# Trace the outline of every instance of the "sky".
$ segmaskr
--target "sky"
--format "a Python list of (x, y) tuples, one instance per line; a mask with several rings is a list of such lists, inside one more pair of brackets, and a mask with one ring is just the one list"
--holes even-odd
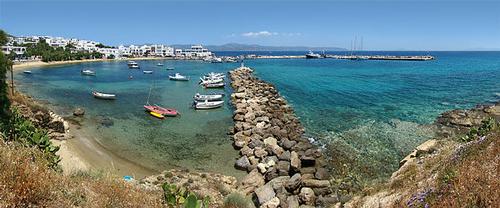
[(419, 0), (351, 0), (311, 0), (307, 1), (263, 0), (187, 0), (183, 1), (137, 0), (92, 0), (88, 1), (78, 0), (0, 0), (0, 28), (15, 36), (46, 35), (95, 40), (109, 45), (158, 43), (165, 44), (194, 44), (217, 45), (229, 43), (257, 44), (275, 46), (305, 46), (350, 48), (353, 41), (363, 39), (363, 49), (368, 50), (500, 50), (500, 0)]

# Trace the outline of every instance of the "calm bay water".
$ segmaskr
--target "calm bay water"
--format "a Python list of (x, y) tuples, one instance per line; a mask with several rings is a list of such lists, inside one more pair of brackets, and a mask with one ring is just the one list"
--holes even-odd
[[(432, 131), (425, 125), (432, 123), (437, 116), (444, 111), (456, 108), (467, 108), (479, 103), (492, 102), (500, 99), (500, 52), (431, 52), (438, 60), (423, 62), (388, 61), (359, 61), (324, 59), (312, 60), (299, 59), (293, 60), (246, 60), (245, 64), (255, 69), (258, 77), (274, 84), (293, 106), (305, 127), (308, 135), (314, 138), (328, 150), (337, 161), (350, 162), (360, 170), (378, 175), (387, 175), (397, 168), (399, 160), (418, 144), (432, 136)], [(196, 61), (164, 61), (165, 67), (155, 66), (158, 61), (140, 61), (141, 71), (128, 70), (125, 62), (107, 62), (60, 66), (37, 70), (31, 75), (17, 74), (16, 79), (21, 83), (20, 90), (37, 98), (49, 101), (58, 112), (69, 115), (73, 107), (82, 106), (87, 112), (84, 128), (88, 128), (100, 136), (100, 143), (125, 158), (158, 169), (173, 167), (184, 167), (216, 171), (228, 174), (238, 174), (232, 167), (237, 153), (231, 146), (230, 136), (225, 135), (232, 126), (232, 108), (228, 105), (221, 109), (206, 111), (196, 111), (190, 109), (193, 93), (205, 91), (196, 84), (200, 75), (211, 71), (226, 72), (240, 64), (213, 64)], [(153, 89), (150, 102), (177, 109), (182, 113), (181, 117), (160, 121), (149, 116), (142, 109), (152, 85)], [(89, 93), (91, 89), (118, 94), (118, 100), (112, 102), (93, 99)], [(191, 82), (174, 82), (168, 80), (167, 75), (178, 71), (193, 78)], [(84, 77), (78, 72), (84, 68), (91, 68), (97, 71), (97, 77)], [(417, 52), (371, 52), (377, 54), (411, 54), (426, 55)], [(114, 124), (107, 127), (97, 123), (108, 118)], [(142, 75), (142, 69), (155, 69), (154, 75)], [(304, 54), (304, 52), (273, 52), (272, 55), (291, 54)], [(241, 52), (224, 52), (219, 55), (237, 55)], [(164, 71), (166, 66), (174, 66), (176, 71)], [(134, 80), (127, 80), (130, 75), (134, 76)], [(225, 93), (230, 94), (230, 89), (226, 87)]]

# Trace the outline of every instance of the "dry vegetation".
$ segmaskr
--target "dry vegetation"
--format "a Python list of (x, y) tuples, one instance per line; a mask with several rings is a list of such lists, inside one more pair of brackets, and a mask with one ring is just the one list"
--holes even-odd
[(67, 177), (47, 167), (47, 162), (43, 158), (39, 150), (33, 148), (19, 147), (12, 144), (6, 144), (0, 141), (0, 150), (1, 154), (0, 161), (0, 207), (31, 207), (35, 206), (44, 207), (162, 207), (162, 193), (157, 191), (150, 191), (142, 190), (119, 179), (108, 175), (84, 173), (80, 173)]

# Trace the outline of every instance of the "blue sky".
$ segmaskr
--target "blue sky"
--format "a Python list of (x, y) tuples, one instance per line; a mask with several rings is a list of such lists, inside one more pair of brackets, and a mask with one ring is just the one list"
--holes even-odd
[(111, 45), (153, 43), (176, 44), (201, 43), (206, 44), (242, 43), (281, 46), (332, 46), (349, 48), (354, 36), (363, 37), (365, 50), (482, 50), (489, 49), (500, 50), (500, 0), (478, 1), (425, 0), (421, 1), (406, 0), (344, 1), (295, 1), (273, 0), (269, 1), (257, 0), (211, 1), (207, 0), (169, 1), (150, 0), (146, 1), (119, 0), (89, 1), (74, 0), (64, 1), (54, 1), (0, 0), (0, 28), (14, 35), (49, 35), (96, 40)]

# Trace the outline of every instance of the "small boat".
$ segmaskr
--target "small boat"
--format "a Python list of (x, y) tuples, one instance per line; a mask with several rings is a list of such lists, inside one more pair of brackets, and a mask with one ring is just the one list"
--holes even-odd
[(164, 64), (162, 63), (158, 63), (157, 66), (164, 66)]
[(225, 86), (225, 83), (224, 82), (220, 82), (218, 83), (206, 83), (202, 85), (206, 88), (220, 88)]
[(180, 114), (174, 109), (164, 108), (157, 105), (144, 105), (144, 107), (147, 111), (152, 112), (154, 112), (165, 116), (169, 116), (174, 117)]
[(223, 63), (222, 58), (220, 58), (216, 57), (212, 59), (211, 62), (212, 63), (222, 63), (222, 61)]
[(222, 100), (222, 99), (224, 96), (224, 94), (214, 94), (204, 95), (197, 93), (196, 93), (194, 97), (195, 101), (204, 101), (206, 100), (211, 101)]
[(32, 71), (26, 70), (28, 71), (23, 71), (24, 74), (32, 74)]
[(220, 83), (224, 81), (225, 80), (221, 78), (207, 79), (200, 78), (200, 84), (211, 84)]
[(91, 76), (96, 76), (96, 75), (95, 71), (89, 70), (82, 70), (81, 73), (82, 75)]
[(140, 68), (137, 62), (133, 61), (129, 61), (127, 64), (130, 69), (139, 69)]
[(202, 102), (197, 102), (195, 101), (193, 105), (195, 109), (201, 109), (199, 110), (208, 109), (212, 109), (222, 107), (224, 103), (224, 101), (210, 101), (206, 100)]
[(172, 67), (167, 67), (166, 70), (174, 70), (176, 68)]
[(149, 114), (155, 117), (160, 119), (164, 119), (166, 117), (161, 114), (154, 112), (150, 111), (152, 112), (148, 112), (151, 113)]
[(309, 51), (309, 53), (305, 55), (307, 59), (315, 59), (323, 57), (319, 54), (314, 53), (311, 51)]
[(92, 93), (95, 98), (109, 100), (114, 100), (116, 99), (116, 95), (115, 94), (111, 94), (103, 93), (95, 91), (92, 91)]
[(212, 78), (225, 78), (225, 74), (223, 73), (217, 73), (211, 72), (205, 75), (203, 76), (205, 77), (210, 78), (214, 77)]
[(180, 73), (176, 73), (174, 76), (170, 75), (169, 78), (170, 80), (181, 81), (189, 81), (189, 77), (181, 75)]
[(153, 71), (151, 70), (143, 70), (143, 73), (146, 74), (153, 74)]

